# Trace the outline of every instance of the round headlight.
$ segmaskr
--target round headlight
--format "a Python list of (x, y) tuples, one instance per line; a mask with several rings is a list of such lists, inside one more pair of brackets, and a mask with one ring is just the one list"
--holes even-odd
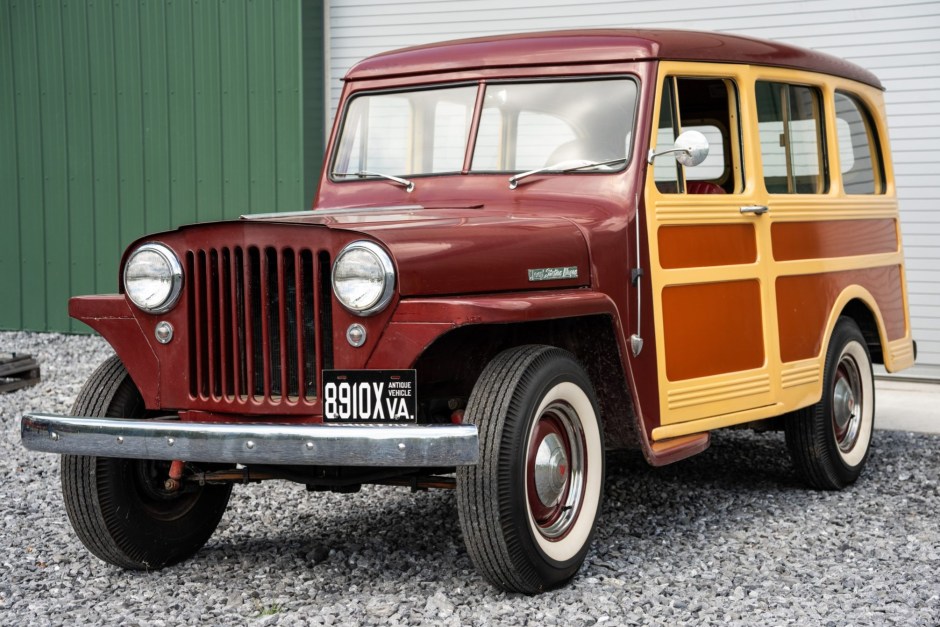
[(395, 273), (391, 258), (380, 246), (368, 241), (356, 241), (347, 245), (339, 254), (333, 266), (332, 275), (333, 291), (340, 303), (349, 311), (360, 316), (367, 316), (378, 312), (385, 308), (391, 300), (394, 288)]
[(124, 285), (126, 294), (137, 307), (149, 313), (163, 313), (170, 310), (178, 301), (181, 291), (183, 278), (181, 265), (175, 254), (165, 245), (150, 242), (141, 245), (129, 256), (124, 271)]

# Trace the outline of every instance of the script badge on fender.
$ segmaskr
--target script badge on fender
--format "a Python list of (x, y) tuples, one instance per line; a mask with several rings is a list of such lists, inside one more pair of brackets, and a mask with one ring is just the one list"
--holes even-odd
[(577, 266), (565, 266), (567, 267), (544, 268), (528, 269), (528, 280), (531, 282), (561, 280), (574, 279), (578, 279), (578, 270)]

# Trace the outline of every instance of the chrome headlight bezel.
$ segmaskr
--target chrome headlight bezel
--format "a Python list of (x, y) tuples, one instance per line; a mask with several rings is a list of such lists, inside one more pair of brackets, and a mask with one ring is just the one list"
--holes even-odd
[[(331, 282), (334, 295), (341, 305), (352, 314), (362, 317), (373, 315), (385, 309), (391, 301), (394, 293), (396, 275), (394, 265), (390, 256), (382, 247), (373, 242), (365, 240), (357, 240), (346, 245), (337, 256), (333, 264), (331, 275)], [(376, 291), (376, 296), (359, 306), (346, 300), (338, 287), (338, 282), (343, 279), (341, 271), (345, 257), (350, 253), (364, 253), (372, 257), (375, 261), (377, 273), (382, 275), (382, 288)]]
[[(181, 264), (175, 253), (166, 245), (156, 242), (147, 242), (136, 248), (127, 258), (123, 272), (123, 282), (125, 294), (134, 305), (146, 313), (157, 314), (168, 312), (176, 305), (182, 292), (183, 280), (183, 272)], [(133, 290), (129, 289), (129, 283), (138, 278), (131, 274), (135, 259), (141, 253), (154, 253), (164, 262), (167, 272), (149, 277), (167, 283), (166, 293), (156, 304), (144, 302), (140, 302), (135, 298)]]

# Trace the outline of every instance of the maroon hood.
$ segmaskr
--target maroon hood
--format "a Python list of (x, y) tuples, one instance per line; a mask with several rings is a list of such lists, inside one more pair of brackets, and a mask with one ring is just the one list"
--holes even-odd
[[(579, 229), (570, 220), (559, 216), (521, 215), (488, 207), (428, 208), (415, 205), (314, 211), (247, 217), (252, 220), (325, 226), (335, 230), (350, 231), (381, 242), (393, 256), (399, 277), (399, 288), (402, 296), (462, 294), (590, 285), (589, 257), (586, 242)], [(530, 271), (577, 267), (576, 278), (530, 281)]]

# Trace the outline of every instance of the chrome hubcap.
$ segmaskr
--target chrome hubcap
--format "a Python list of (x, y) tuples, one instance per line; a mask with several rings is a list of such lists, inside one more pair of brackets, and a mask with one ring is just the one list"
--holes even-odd
[(569, 466), (568, 458), (561, 440), (554, 432), (544, 438), (539, 446), (535, 461), (534, 476), (537, 495), (543, 506), (548, 507), (555, 506), (562, 497), (567, 481)]
[(538, 531), (546, 538), (557, 539), (565, 535), (577, 519), (584, 495), (585, 470), (584, 436), (577, 412), (567, 403), (558, 401), (545, 408), (530, 431), (526, 463), (527, 500), (530, 514)]
[(842, 452), (848, 452), (854, 447), (858, 440), (862, 419), (862, 399), (861, 380), (857, 364), (850, 356), (845, 355), (840, 362), (836, 374), (836, 379), (833, 390), (833, 411), (832, 420), (836, 442)]

